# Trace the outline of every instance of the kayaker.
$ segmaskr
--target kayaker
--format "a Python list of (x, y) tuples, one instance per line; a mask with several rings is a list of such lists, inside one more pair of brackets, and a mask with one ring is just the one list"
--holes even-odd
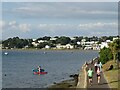
[(41, 72), (41, 66), (38, 66), (38, 72)]

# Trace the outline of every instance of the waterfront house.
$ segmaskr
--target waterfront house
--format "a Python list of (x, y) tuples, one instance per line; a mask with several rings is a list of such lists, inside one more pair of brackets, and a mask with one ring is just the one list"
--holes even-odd
[(72, 37), (69, 39), (74, 40), (77, 38)]
[(109, 47), (107, 42), (101, 42), (100, 47), (101, 49), (105, 47), (108, 48)]
[(37, 47), (39, 44), (40, 43), (32, 42), (33, 46)]
[(31, 39), (34, 41), (36, 41), (36, 39)]
[(57, 44), (56, 47), (56, 49), (65, 49), (66, 47), (66, 45)]
[(118, 37), (114, 37), (116, 38), (113, 38), (113, 41), (117, 39), (118, 39)]
[(50, 47), (51, 46), (47, 45), (46, 44), (45, 49), (50, 49)]
[(50, 41), (54, 41), (58, 38), (50, 38)]
[(92, 50), (100, 50), (100, 45), (98, 44), (93, 44), (92, 48), (94, 49)]
[(86, 45), (84, 49), (85, 50), (91, 50), (92, 49), (92, 45)]
[(69, 49), (73, 49), (74, 47), (74, 46), (70, 44), (66, 44), (66, 48)]
[(47, 40), (38, 40), (38, 44), (39, 43), (49, 42)]

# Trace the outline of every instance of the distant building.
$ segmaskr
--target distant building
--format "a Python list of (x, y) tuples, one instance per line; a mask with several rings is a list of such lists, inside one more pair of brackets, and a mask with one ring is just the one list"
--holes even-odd
[(88, 46), (85, 46), (84, 50), (91, 50), (92, 48), (92, 46), (90, 45), (86, 45)]
[(58, 44), (56, 46), (57, 49), (65, 49), (66, 47), (66, 45), (62, 45)]
[(93, 50), (100, 50), (100, 45), (98, 44), (94, 44), (93, 46)]
[(82, 43), (78, 41), (77, 44), (80, 45)]
[(111, 43), (113, 41), (109, 40), (106, 40), (107, 43)]
[(38, 47), (39, 43), (33, 42), (32, 41), (32, 45), (36, 47), (37, 45)]
[(86, 40), (87, 39), (82, 39), (81, 42), (85, 42)]
[(31, 39), (34, 41), (36, 41), (36, 39)]
[(77, 38), (72, 37), (69, 39), (74, 40)]
[(114, 37), (116, 38), (113, 38), (113, 41), (117, 39), (118, 39), (118, 37)]
[(58, 38), (50, 38), (51, 41), (54, 41)]
[(46, 40), (38, 40), (38, 43), (48, 42)]
[(46, 44), (45, 49), (50, 49), (50, 47), (51, 46), (47, 45)]
[(108, 48), (109, 47), (107, 42), (102, 42), (100, 46), (101, 49), (105, 47)]
[(66, 48), (69, 49), (73, 49), (75, 47), (73, 45), (67, 44), (66, 43)]

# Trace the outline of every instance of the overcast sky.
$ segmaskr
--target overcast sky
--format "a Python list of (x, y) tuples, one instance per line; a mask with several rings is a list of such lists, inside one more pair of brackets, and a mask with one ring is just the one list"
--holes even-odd
[(2, 34), (3, 39), (8, 39), (6, 38), (18, 36), (22, 38), (36, 38), (44, 36), (53, 36), (51, 37), (58, 36), (105, 36), (118, 35), (118, 3), (116, 2), (95, 2), (97, 3), (93, 2), (23, 2), (3, 2), (2, 5), (2, 18), (0, 21), (0, 27), (2, 27), (2, 31), (0, 31)]

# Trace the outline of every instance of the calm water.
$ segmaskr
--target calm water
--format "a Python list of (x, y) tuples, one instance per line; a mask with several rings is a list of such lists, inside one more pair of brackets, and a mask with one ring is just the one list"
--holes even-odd
[[(46, 87), (55, 82), (59, 82), (63, 80), (69, 79), (69, 75), (77, 73), (79, 73), (80, 67), (86, 62), (84, 61), (89, 61), (95, 57), (98, 56), (98, 52), (96, 51), (63, 51), (56, 51), (32, 50), (18, 50), (20, 51), (14, 50), (4, 51), (2, 53), (2, 65), (3, 75), (2, 79), (3, 83), (3, 88), (41, 88)], [(49, 73), (45, 75), (33, 75), (32, 70), (32, 69), (38, 67), (36, 66), (40, 65)], [(8, 55), (3, 54), (8, 51)], [(6, 77), (5, 75), (6, 73)]]

